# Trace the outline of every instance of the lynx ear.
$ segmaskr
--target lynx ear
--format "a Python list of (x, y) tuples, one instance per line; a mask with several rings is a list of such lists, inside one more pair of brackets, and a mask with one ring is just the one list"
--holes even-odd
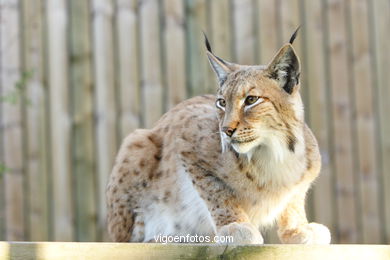
[(295, 86), (299, 84), (300, 69), (300, 65), (299, 60), (291, 44), (289, 43), (281, 48), (270, 64), (266, 67), (266, 72), (269, 77), (278, 81), (280, 87), (284, 89), (287, 93), (291, 94), (293, 91)]
[(222, 86), (226, 79), (229, 73), (230, 73), (235, 70), (236, 67), (235, 64), (225, 61), (222, 59), (214, 55), (212, 52), (210, 44), (205, 34), (204, 33), (205, 40), (205, 44), (207, 49), (207, 53), (208, 59), (212, 68), (216, 74), (218, 81), (220, 86)]

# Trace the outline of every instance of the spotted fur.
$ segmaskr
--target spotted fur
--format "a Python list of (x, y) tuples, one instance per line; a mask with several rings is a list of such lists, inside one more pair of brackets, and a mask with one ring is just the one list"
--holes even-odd
[[(107, 186), (108, 228), (113, 241), (153, 242), (156, 235), (232, 235), (235, 243), (263, 243), (260, 231), (277, 222), (279, 237), (283, 243), (330, 243), (330, 232), (325, 226), (307, 221), (304, 206), (306, 192), (320, 171), (321, 163), (317, 141), (304, 121), (303, 106), (299, 92), (299, 61), (291, 44), (286, 44), (268, 66), (246, 66), (230, 63), (215, 56), (208, 45), (208, 57), (220, 83), (216, 96), (210, 95), (195, 97), (181, 103), (165, 114), (151, 130), (140, 129), (132, 133), (123, 141)], [(248, 96), (254, 96), (257, 103), (250, 107), (246, 105)], [(222, 129), (235, 130), (229, 137)], [(219, 98), (225, 101), (217, 108), (215, 104)]]

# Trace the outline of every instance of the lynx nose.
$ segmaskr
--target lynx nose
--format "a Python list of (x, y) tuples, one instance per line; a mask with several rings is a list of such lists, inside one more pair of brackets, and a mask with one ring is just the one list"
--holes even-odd
[(236, 130), (236, 128), (228, 127), (223, 127), (222, 130), (224, 133), (230, 137), (233, 135)]

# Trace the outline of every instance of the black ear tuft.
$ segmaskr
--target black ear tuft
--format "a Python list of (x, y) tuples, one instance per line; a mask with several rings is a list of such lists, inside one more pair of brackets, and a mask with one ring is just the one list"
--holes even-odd
[(291, 37), (289, 41), (290, 44), (294, 44), (293, 43), (296, 37), (301, 26), (298, 26), (298, 27), (295, 31)]
[(205, 40), (205, 44), (208, 51), (212, 53), (212, 50), (209, 42), (207, 37), (205, 33), (203, 32)]
[(236, 64), (225, 61), (222, 59), (214, 55), (212, 52), (211, 46), (205, 33), (203, 32), (205, 40), (205, 44), (208, 52), (207, 53), (208, 59), (212, 68), (216, 74), (218, 81), (220, 86), (222, 86), (227, 78), (228, 74), (237, 69), (238, 66)]
[(274, 79), (278, 82), (280, 87), (284, 89), (288, 94), (292, 94), (295, 86), (299, 84), (300, 68), (299, 60), (291, 44), (287, 44), (281, 48), (277, 55), (276, 55), (272, 61), (268, 66), (267, 71), (270, 78)]

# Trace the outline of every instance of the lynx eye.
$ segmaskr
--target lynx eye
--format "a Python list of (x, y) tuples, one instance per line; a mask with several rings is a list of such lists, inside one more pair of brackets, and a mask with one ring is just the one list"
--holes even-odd
[(259, 100), (259, 97), (255, 96), (248, 96), (245, 100), (245, 105), (249, 106), (250, 105), (254, 104), (255, 102)]
[(251, 108), (264, 101), (264, 99), (260, 97), (256, 96), (248, 96), (245, 100), (245, 106), (244, 111), (246, 111)]
[(217, 99), (216, 104), (217, 108), (224, 110), (224, 109), (226, 105), (226, 101), (224, 99), (220, 98), (221, 99)]

